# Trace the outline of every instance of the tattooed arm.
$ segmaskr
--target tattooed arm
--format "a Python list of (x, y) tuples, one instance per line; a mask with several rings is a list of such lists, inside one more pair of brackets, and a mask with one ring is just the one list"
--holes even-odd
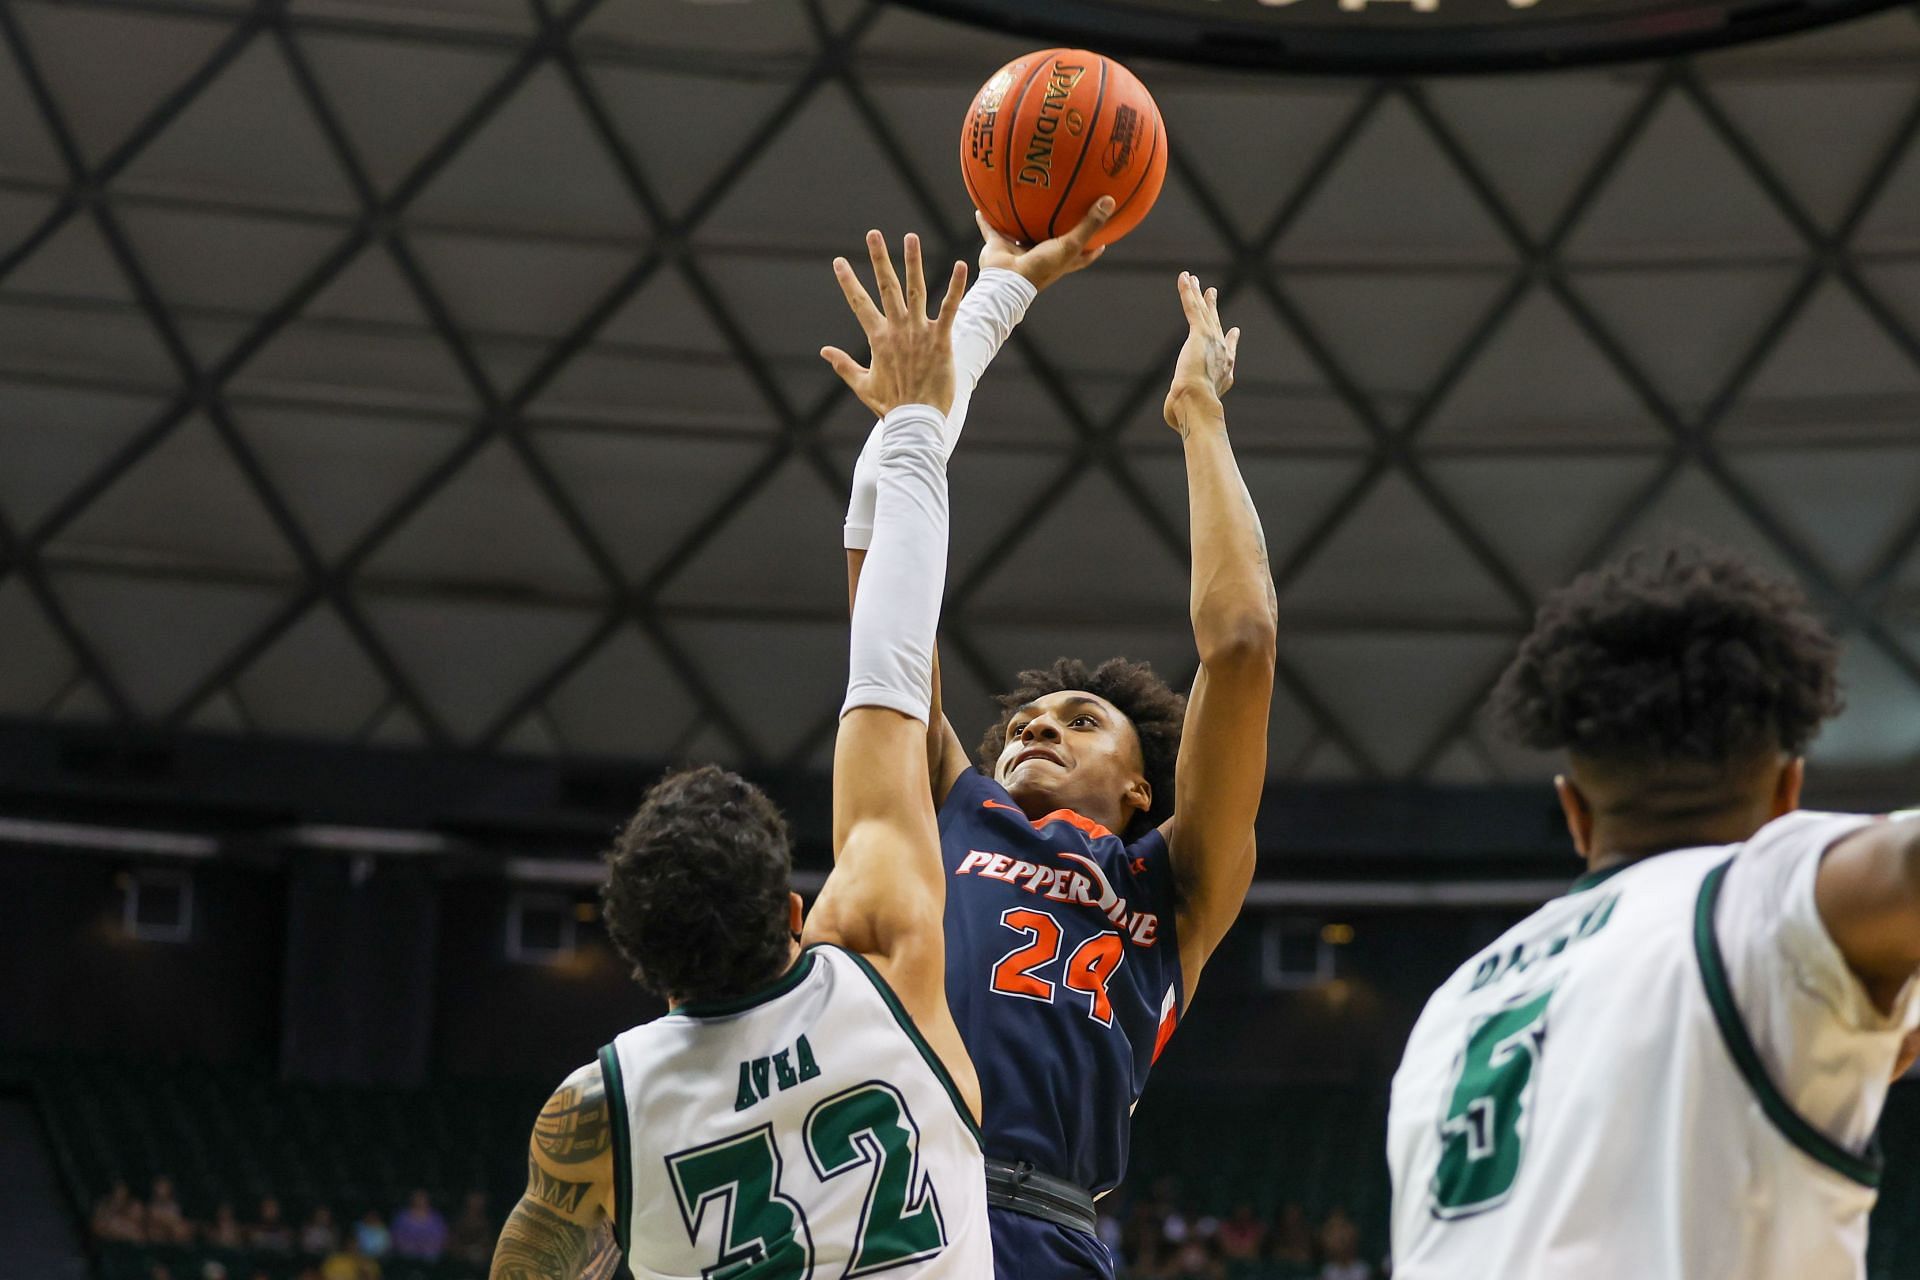
[(536, 1121), (529, 1147), (527, 1188), (504, 1224), (493, 1258), (490, 1280), (606, 1280), (619, 1272), (621, 1259), (614, 1232), (612, 1129), (600, 1066), (594, 1062), (574, 1072), (548, 1100)]

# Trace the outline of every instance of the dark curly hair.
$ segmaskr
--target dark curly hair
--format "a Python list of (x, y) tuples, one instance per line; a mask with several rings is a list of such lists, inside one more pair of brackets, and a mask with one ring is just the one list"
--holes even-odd
[(607, 855), (609, 878), (602, 890), (605, 923), (610, 937), (642, 986), (667, 1000), (683, 1002), (722, 1000), (747, 994), (778, 977), (790, 960), (791, 839), (784, 817), (761, 790), (737, 775), (711, 765), (669, 774), (647, 792), (640, 807)]
[(1042, 697), (1065, 690), (1080, 690), (1102, 698), (1122, 712), (1133, 726), (1141, 746), (1144, 775), (1152, 791), (1152, 808), (1135, 819), (1135, 827), (1158, 825), (1172, 815), (1174, 809), (1175, 767), (1186, 710), (1186, 698), (1169, 687), (1148, 664), (1114, 657), (1091, 669), (1081, 660), (1062, 657), (1048, 667), (1021, 671), (1016, 688), (995, 698), (1003, 710), (998, 720), (984, 735), (978, 748), (981, 765), (990, 774), (1005, 743), (1007, 726), (1018, 709)]
[(1767, 575), (1729, 551), (1685, 544), (1637, 551), (1580, 577), (1545, 599), (1530, 633), (1493, 694), (1492, 713), (1512, 739), (1539, 750), (1561, 749), (1596, 761), (1726, 764), (1768, 749), (1799, 755), (1842, 704), (1836, 674), (1838, 645), (1794, 583)]

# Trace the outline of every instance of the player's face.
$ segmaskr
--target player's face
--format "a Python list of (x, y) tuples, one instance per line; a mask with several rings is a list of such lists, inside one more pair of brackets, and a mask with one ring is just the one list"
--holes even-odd
[(1071, 808), (1120, 831), (1135, 811), (1151, 803), (1144, 781), (1141, 748), (1131, 722), (1112, 704), (1087, 692), (1069, 690), (1052, 693), (1018, 709), (1008, 724), (1005, 742), (995, 767), (995, 777), (1032, 818), (1060, 808)]

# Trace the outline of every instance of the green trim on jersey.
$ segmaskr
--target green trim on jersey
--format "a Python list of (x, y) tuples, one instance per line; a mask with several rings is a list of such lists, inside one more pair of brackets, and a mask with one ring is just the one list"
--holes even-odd
[(972, 1136), (984, 1148), (984, 1140), (978, 1122), (957, 1087), (943, 1062), (927, 1043), (895, 993), (883, 977), (866, 958), (852, 951), (834, 944), (820, 943), (808, 951), (830, 946), (853, 960), (868, 977), (902, 1029), (922, 1056), (946, 1092)]
[(1637, 860), (1630, 860), (1596, 871), (1590, 871), (1577, 878), (1568, 888), (1563, 896), (1570, 896), (1583, 892), (1600, 884), (1637, 864)]
[(811, 971), (813, 961), (810, 954), (803, 952), (796, 962), (782, 975), (767, 987), (731, 1000), (682, 1004), (671, 1012), (697, 1018), (714, 1018), (734, 1015), (783, 996), (799, 985)]
[(1814, 1127), (1795, 1110), (1770, 1078), (1745, 1026), (1732, 993), (1714, 924), (1715, 910), (1724, 880), (1733, 863), (1731, 859), (1715, 867), (1705, 878), (1697, 898), (1694, 933), (1695, 949), (1711, 1011), (1731, 1058), (1774, 1126), (1803, 1153), (1843, 1176), (1871, 1189), (1879, 1186), (1884, 1162), (1876, 1140), (1865, 1157), (1853, 1154)]
[(630, 1117), (623, 1076), (615, 1044), (609, 1043), (598, 1050), (612, 1133), (612, 1157), (614, 1166), (615, 1234), (625, 1268), (630, 1236), (632, 1159), (629, 1129)]

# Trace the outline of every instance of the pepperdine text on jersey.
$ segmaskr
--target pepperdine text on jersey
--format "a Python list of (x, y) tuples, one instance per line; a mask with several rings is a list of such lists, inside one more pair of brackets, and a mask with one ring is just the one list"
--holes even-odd
[(1477, 991), (1495, 981), (1524, 971), (1536, 963), (1561, 953), (1572, 943), (1592, 937), (1607, 925), (1620, 894), (1608, 894), (1579, 917), (1570, 928), (1561, 928), (1542, 938), (1515, 943), (1511, 948), (1493, 953), (1482, 959), (1476, 968), (1469, 991)]
[(1128, 912), (1129, 901), (1117, 893), (1097, 863), (1079, 854), (1061, 850), (1056, 856), (1070, 859), (1084, 867), (1087, 874), (1015, 859), (1008, 855), (971, 849), (953, 873), (957, 876), (972, 875), (1003, 881), (1051, 901), (1095, 907), (1135, 944), (1147, 949), (1157, 942), (1159, 915), (1148, 912)]

